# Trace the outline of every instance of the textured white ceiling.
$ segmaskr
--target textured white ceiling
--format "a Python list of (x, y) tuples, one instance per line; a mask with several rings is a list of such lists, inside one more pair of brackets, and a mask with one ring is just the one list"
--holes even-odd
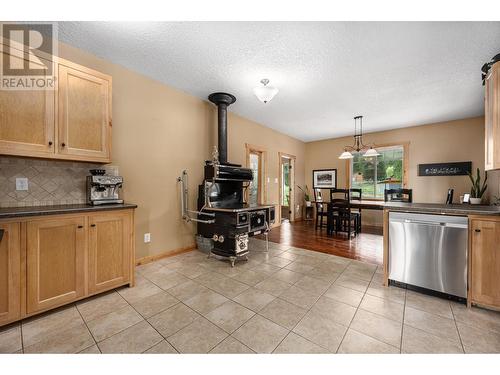
[[(303, 141), (310, 141), (353, 134), (353, 115), (364, 115), (364, 131), (369, 132), (477, 116), (483, 113), (483, 91), (480, 78), (480, 66), (500, 51), (500, 22), (207, 22), (176, 22), (146, 23), (110, 22), (60, 22), (59, 37), (63, 41), (203, 99), (214, 91), (226, 91), (235, 95), (238, 101), (229, 108), (234, 112)], [(281, 90), (269, 104), (263, 104), (254, 97), (252, 90), (262, 78), (269, 78), (272, 84)]]

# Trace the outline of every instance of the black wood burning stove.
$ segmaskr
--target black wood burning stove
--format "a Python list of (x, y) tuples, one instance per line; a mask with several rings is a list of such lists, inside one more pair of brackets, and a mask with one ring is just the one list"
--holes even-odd
[(211, 253), (229, 258), (233, 267), (236, 259), (242, 257), (246, 258), (249, 251), (248, 244), (249, 237), (263, 233), (267, 234), (275, 220), (275, 210), (273, 205), (250, 205), (245, 202), (245, 191), (252, 182), (253, 174), (251, 169), (227, 162), (227, 107), (237, 100), (233, 95), (225, 93), (213, 93), (207, 98), (218, 107), (218, 150), (215, 154), (213, 160), (205, 162), (204, 179), (203, 183), (199, 186), (197, 219), (198, 225), (198, 235), (213, 239), (214, 245)]

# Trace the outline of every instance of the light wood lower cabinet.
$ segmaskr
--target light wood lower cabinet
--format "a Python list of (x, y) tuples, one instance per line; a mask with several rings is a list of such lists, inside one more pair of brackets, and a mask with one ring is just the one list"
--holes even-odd
[(86, 239), (85, 216), (46, 218), (29, 222), (27, 224), (27, 314), (61, 305), (77, 299), (85, 295), (85, 280)]
[(21, 301), (20, 293), (21, 287), (21, 272), (20, 259), (21, 255), (20, 242), (20, 223), (0, 223), (0, 326), (19, 319), (21, 315), (21, 309), (20, 305)]
[(130, 253), (133, 245), (132, 242), (131, 218), (128, 212), (115, 213), (114, 211), (90, 216), (89, 221), (90, 232), (89, 233), (89, 289), (90, 293), (100, 292), (126, 283), (129, 278), (131, 267)]
[(471, 238), (470, 265), (470, 302), (489, 307), (500, 309), (500, 218), (494, 217), (479, 219), (471, 219), (470, 234)]
[(127, 284), (133, 287), (135, 262), (134, 245), (134, 209), (104, 211), (95, 213), (81, 213), (20, 218), (14, 222), (0, 221), (0, 326), (102, 292)]

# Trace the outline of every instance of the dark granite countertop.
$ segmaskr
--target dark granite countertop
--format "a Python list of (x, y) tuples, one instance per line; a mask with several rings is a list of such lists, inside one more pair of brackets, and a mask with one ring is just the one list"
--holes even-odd
[(32, 216), (50, 215), (71, 213), (86, 212), (104, 211), (137, 208), (135, 204), (124, 203), (122, 204), (112, 204), (95, 206), (84, 204), (62, 205), (38, 206), (4, 208), (0, 208), (0, 219), (9, 218)]
[(472, 215), (500, 215), (500, 206), (479, 205), (461, 204), (454, 204), (450, 205), (444, 204), (421, 203), (388, 202), (384, 204), (384, 209), (391, 211), (408, 212), (438, 214), (444, 214), (465, 216)]

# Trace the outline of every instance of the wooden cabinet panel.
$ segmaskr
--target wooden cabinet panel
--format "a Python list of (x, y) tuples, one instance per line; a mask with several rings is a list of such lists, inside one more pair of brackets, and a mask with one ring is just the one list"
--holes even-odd
[[(55, 117), (54, 107), (55, 103), (55, 90), (0, 90), (0, 154), (30, 156), (49, 157), (54, 155)], [(8, 58), (22, 64), (24, 60), (21, 52), (16, 53), (14, 49), (10, 55), (3, 52), (1, 58)]]
[(58, 97), (59, 103), (58, 127), (59, 141), (57, 149), (58, 153), (68, 158), (101, 161), (110, 161), (111, 125), (111, 83), (109, 77), (82, 67), (71, 67), (59, 63), (59, 93)]
[(93, 293), (109, 289), (123, 284), (130, 280), (130, 270), (132, 241), (132, 213), (127, 211), (110, 212), (92, 215), (89, 218), (90, 233), (89, 234), (89, 292)]
[(27, 313), (43, 310), (73, 301), (85, 294), (86, 251), (87, 247), (86, 240), (85, 216), (75, 216), (36, 220), (27, 223)]
[(500, 169), (500, 87), (500, 63), (496, 63), (491, 68), (485, 83), (485, 170)]
[(472, 302), (488, 306), (500, 308), (500, 248), (498, 244), (500, 243), (500, 221), (490, 220), (472, 220), (471, 233), (471, 265), (470, 269), (471, 275), (471, 296)]
[(20, 291), (21, 287), (20, 282), (21, 269), (20, 262), (21, 251), (20, 246), (20, 223), (0, 223), (0, 325), (6, 324), (20, 318), (20, 301), (21, 303)]

